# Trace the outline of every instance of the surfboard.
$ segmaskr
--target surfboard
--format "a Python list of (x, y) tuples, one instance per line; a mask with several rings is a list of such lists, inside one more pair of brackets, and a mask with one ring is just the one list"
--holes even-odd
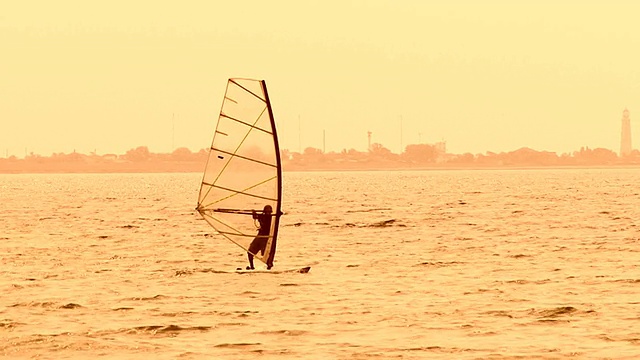
[(282, 270), (265, 270), (261, 269), (249, 270), (238, 268), (236, 269), (235, 273), (244, 274), (249, 274), (253, 273), (260, 274), (271, 274), (294, 273), (308, 273), (311, 269), (310, 265), (305, 267), (299, 267)]

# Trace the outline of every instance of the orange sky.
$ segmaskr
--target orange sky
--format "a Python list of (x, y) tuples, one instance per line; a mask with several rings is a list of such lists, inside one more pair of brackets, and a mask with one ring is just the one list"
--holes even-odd
[(588, 146), (619, 150), (621, 114), (626, 106), (631, 112), (634, 148), (640, 140), (640, 10), (640, 1), (395, 1), (391, 0), (255, 1), (179, 1), (107, 1), (97, 5), (89, 1), (26, 1), (9, 2), (0, 13), (0, 155), (24, 156), (25, 150), (49, 156), (52, 152), (121, 153), (144, 144), (154, 152), (168, 152), (183, 145), (195, 151), (209, 146), (227, 77), (253, 77), (267, 80), (283, 148), (295, 150), (309, 146), (323, 148), (322, 135), (325, 130), (327, 151), (349, 148), (365, 150), (369, 129), (374, 139), (395, 152), (408, 143), (446, 141), (450, 153), (511, 151), (523, 146), (562, 153)]

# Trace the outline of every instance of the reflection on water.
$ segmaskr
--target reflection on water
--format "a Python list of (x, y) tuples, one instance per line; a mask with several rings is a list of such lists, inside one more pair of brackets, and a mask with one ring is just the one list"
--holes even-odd
[(640, 299), (640, 249), (638, 169), (540, 170), (285, 173), (285, 206), (275, 270), (311, 265), (309, 274), (279, 272), (236, 275), (233, 270), (247, 262), (242, 250), (216, 236), (194, 211), (201, 174), (0, 175), (3, 215), (0, 219), (1, 266), (0, 351), (4, 356), (53, 358), (120, 357), (253, 359), (265, 355), (269, 358), (564, 358), (634, 358), (640, 356)]

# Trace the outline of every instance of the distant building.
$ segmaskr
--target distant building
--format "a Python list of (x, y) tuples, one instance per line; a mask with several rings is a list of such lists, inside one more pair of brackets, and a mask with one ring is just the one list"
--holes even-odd
[(622, 122), (621, 141), (621, 145), (620, 156), (629, 156), (632, 151), (631, 129), (630, 122), (630, 115), (629, 110), (625, 108), (623, 112)]

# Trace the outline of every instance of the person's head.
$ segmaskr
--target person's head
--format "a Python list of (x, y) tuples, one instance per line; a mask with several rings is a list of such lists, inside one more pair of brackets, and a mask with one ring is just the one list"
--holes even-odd
[(263, 211), (264, 213), (271, 214), (272, 212), (272, 207), (269, 205), (265, 205)]

